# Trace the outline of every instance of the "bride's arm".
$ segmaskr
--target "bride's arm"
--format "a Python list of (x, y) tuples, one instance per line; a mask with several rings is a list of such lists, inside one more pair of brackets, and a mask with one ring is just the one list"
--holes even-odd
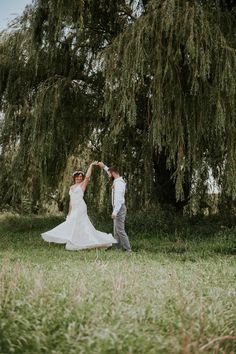
[(84, 193), (90, 180), (92, 174), (92, 170), (94, 165), (97, 165), (97, 161), (95, 161), (91, 163), (88, 169), (84, 180), (81, 185), (83, 191)]

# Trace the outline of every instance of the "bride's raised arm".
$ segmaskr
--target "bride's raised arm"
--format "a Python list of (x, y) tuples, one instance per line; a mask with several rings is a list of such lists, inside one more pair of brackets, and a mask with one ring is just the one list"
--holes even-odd
[(91, 163), (89, 167), (85, 176), (85, 178), (83, 182), (82, 181), (81, 186), (84, 193), (90, 180), (92, 174), (92, 170), (94, 165), (98, 165), (96, 164), (99, 162), (95, 161)]

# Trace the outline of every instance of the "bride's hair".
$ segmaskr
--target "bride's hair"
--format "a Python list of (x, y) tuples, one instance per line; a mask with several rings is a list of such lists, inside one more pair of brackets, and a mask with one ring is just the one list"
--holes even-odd
[(79, 170), (80, 171), (74, 171), (72, 175), (73, 177), (73, 181), (75, 184), (75, 179), (76, 177), (81, 175), (83, 178), (83, 180), (85, 176), (84, 172)]

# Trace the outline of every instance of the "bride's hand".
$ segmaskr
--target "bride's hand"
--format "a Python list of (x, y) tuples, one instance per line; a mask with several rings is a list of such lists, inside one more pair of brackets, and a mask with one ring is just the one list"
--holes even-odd
[(98, 165), (98, 161), (93, 161), (91, 164), (91, 165), (96, 166)]

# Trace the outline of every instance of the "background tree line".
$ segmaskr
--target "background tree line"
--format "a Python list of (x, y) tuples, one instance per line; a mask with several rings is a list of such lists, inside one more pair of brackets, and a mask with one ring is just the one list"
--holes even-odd
[[(0, 109), (3, 113), (0, 122), (0, 207), (39, 212), (52, 200), (56, 200), (60, 210), (65, 210), (71, 172), (78, 168), (84, 169), (93, 158), (118, 165), (128, 182), (128, 203), (131, 208), (146, 208), (164, 204), (171, 205), (182, 211), (184, 206), (191, 206), (194, 200), (198, 202), (196, 207), (200, 207), (206, 195), (206, 183), (211, 167), (214, 177), (221, 188), (221, 204), (232, 209), (236, 191), (236, 101), (235, 92), (236, 54), (235, 49), (236, 9), (232, 1), (168, 0), (131, 1), (119, 0), (51, 0), (38, 0), (25, 9), (24, 14), (11, 25), (11, 31), (2, 32), (0, 38)], [(102, 173), (96, 170), (86, 198), (101, 211), (108, 206), (106, 200), (109, 186)]]

